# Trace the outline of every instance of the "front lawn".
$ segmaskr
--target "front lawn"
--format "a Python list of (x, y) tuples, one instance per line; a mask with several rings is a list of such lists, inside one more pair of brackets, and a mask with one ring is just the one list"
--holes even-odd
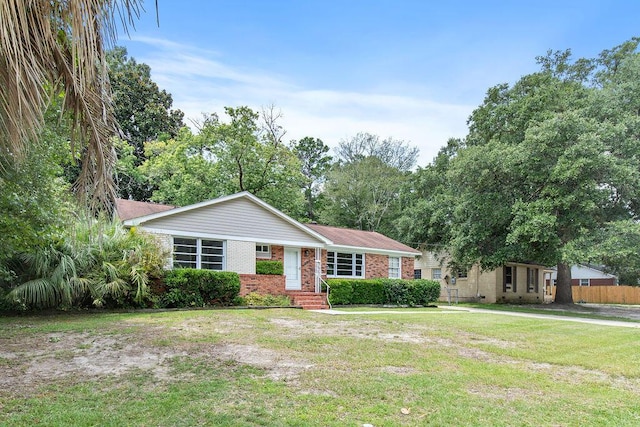
[(496, 314), (449, 312), (445, 309), (398, 309), (382, 314), (360, 313), (336, 316), (293, 309), (253, 310), (222, 310), (0, 318), (0, 425), (120, 426), (124, 425), (335, 426), (389, 425), (566, 426), (639, 425), (640, 421), (640, 342), (637, 329), (598, 326), (552, 320), (518, 318)]

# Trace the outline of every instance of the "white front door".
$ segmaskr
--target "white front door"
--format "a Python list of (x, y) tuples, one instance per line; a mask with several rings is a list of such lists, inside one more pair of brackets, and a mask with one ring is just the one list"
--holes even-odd
[(285, 290), (301, 290), (301, 280), (300, 275), (301, 271), (300, 264), (300, 250), (296, 248), (284, 248), (284, 272), (286, 279)]

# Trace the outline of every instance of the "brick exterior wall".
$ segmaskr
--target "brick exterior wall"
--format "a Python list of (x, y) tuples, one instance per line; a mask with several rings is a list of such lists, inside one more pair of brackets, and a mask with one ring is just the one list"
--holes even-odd
[[(263, 294), (279, 295), (286, 294), (285, 288), (286, 276), (247, 274), (240, 274), (241, 288), (240, 295), (244, 296), (252, 292)], [(301, 248), (301, 291), (306, 292), (315, 292), (315, 248)], [(365, 278), (369, 279), (374, 278), (388, 278), (388, 256), (375, 254), (365, 254)], [(412, 279), (414, 271), (414, 258), (410, 257), (402, 257), (401, 261), (402, 279)], [(271, 246), (272, 260), (283, 261), (284, 248), (281, 246)], [(326, 279), (326, 261), (327, 251), (323, 249), (321, 252), (322, 266), (322, 277)]]
[[(385, 255), (366, 253), (365, 256), (365, 279), (384, 278), (389, 278), (389, 257)], [(401, 257), (401, 275), (402, 279), (409, 280), (414, 278), (415, 258), (411, 257)], [(326, 281), (327, 275), (327, 250), (322, 249), (322, 276)], [(313, 274), (313, 268), (309, 271)], [(315, 253), (314, 251), (311, 255)]]
[(271, 260), (274, 261), (279, 261), (283, 262), (284, 260), (284, 248), (283, 246), (279, 246), (271, 245)]
[(244, 296), (252, 292), (256, 292), (262, 294), (277, 295), (281, 295), (285, 294), (285, 276), (275, 275), (242, 274), (241, 274), (239, 274), (241, 286), (240, 291), (240, 296)]
[(402, 279), (408, 280), (414, 278), (415, 260), (415, 257), (402, 257), (401, 262), (402, 266), (401, 267), (401, 275)]
[(309, 248), (301, 248), (301, 290), (307, 292), (315, 292), (315, 249)]
[(322, 249), (321, 252), (321, 275), (324, 280), (328, 279), (327, 278), (327, 255), (328, 251), (326, 249)]
[[(615, 286), (617, 281), (613, 278), (592, 278), (589, 282), (589, 286)], [(571, 282), (572, 282), (572, 286), (580, 286), (580, 279), (572, 279)]]
[(380, 278), (388, 278), (389, 274), (388, 270), (389, 268), (388, 256), (375, 254), (365, 253), (365, 279)]
[[(245, 293), (256, 292), (264, 294), (282, 294), (285, 290), (285, 276), (253, 275), (251, 278), (247, 276), (245, 280), (247, 283), (247, 289), (252, 288)], [(301, 260), (301, 291), (306, 292), (315, 292), (315, 248), (300, 248)], [(284, 246), (271, 245), (271, 256), (270, 260), (284, 262)], [(277, 276), (281, 282), (281, 288), (279, 291), (278, 285), (274, 286), (272, 278)], [(244, 289), (243, 280), (241, 277), (241, 289)], [(326, 278), (326, 264), (323, 268)], [(323, 251), (324, 258), (326, 261), (326, 251)], [(264, 285), (260, 284), (264, 280)]]

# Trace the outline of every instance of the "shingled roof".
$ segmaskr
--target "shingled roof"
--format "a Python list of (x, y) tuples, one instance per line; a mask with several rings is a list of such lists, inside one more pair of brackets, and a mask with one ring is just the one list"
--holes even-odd
[(116, 199), (116, 214), (121, 221), (125, 221), (129, 219), (140, 217), (173, 209), (175, 208), (175, 206), (153, 203), (122, 199)]
[(176, 209), (175, 213), (171, 211), (168, 215), (178, 215), (183, 211), (203, 206), (208, 206), (222, 201), (246, 197), (277, 213), (281, 217), (286, 218), (293, 224), (309, 233), (315, 234), (317, 238), (326, 239), (329, 247), (338, 247), (367, 249), (386, 252), (400, 252), (404, 254), (411, 254), (420, 255), (420, 252), (413, 248), (381, 234), (377, 232), (351, 229), (314, 224), (301, 224), (282, 213), (249, 193), (240, 193), (224, 197), (180, 208), (168, 205), (121, 199), (116, 199), (116, 213), (119, 219), (133, 224), (131, 220), (156, 214)]
[(407, 252), (415, 253), (417, 255), (421, 254), (417, 250), (399, 242), (377, 232), (351, 229), (314, 224), (304, 224), (309, 228), (330, 240), (337, 246), (344, 246), (384, 250)]

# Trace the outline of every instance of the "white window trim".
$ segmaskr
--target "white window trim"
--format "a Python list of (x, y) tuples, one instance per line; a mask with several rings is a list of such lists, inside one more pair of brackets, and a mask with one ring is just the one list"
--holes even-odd
[[(442, 278), (442, 269), (440, 268), (432, 268), (431, 271), (431, 280), (441, 280)], [(438, 277), (436, 277), (436, 273), (435, 275), (436, 270), (438, 273)]]
[[(256, 258), (259, 259), (271, 259), (272, 257), (271, 245), (268, 244), (256, 243)], [(269, 251), (259, 251), (257, 250), (257, 246), (267, 247)]]
[[(579, 286), (590, 286), (590, 279), (586, 278), (586, 280), (584, 277), (583, 279), (579, 279)], [(583, 284), (583, 281), (586, 281), (586, 284)]]
[[(389, 278), (396, 279), (401, 279), (402, 277), (402, 258), (400, 257), (389, 256), (388, 258), (389, 270), (389, 275), (388, 273)], [(391, 267), (391, 260), (393, 259), (397, 260), (397, 267)], [(397, 274), (396, 276), (392, 276), (392, 270), (397, 270)]]
[[(362, 255), (362, 276), (352, 275), (348, 276), (335, 274), (331, 275), (327, 274), (328, 279), (329, 278), (364, 279), (366, 276), (366, 257), (365, 253), (359, 252), (349, 252), (345, 251), (339, 253), (348, 254), (352, 254), (352, 272), (355, 271), (355, 255)], [(327, 270), (328, 272), (329, 260), (329, 253), (337, 254), (339, 252), (336, 250), (327, 251)], [(334, 265), (334, 272), (337, 272), (337, 261)]]
[[(171, 269), (175, 268), (174, 252), (175, 240), (176, 238), (189, 239), (196, 239), (196, 269), (201, 269), (202, 245), (202, 240), (216, 240), (218, 239), (203, 238), (186, 236), (172, 235), (171, 258)], [(227, 244), (226, 240), (217, 240), (222, 242), (222, 270), (211, 270), (214, 271), (226, 271), (226, 264)]]
[(535, 293), (536, 291), (536, 285), (537, 283), (539, 289), (539, 273), (538, 268), (527, 268), (527, 293)]

